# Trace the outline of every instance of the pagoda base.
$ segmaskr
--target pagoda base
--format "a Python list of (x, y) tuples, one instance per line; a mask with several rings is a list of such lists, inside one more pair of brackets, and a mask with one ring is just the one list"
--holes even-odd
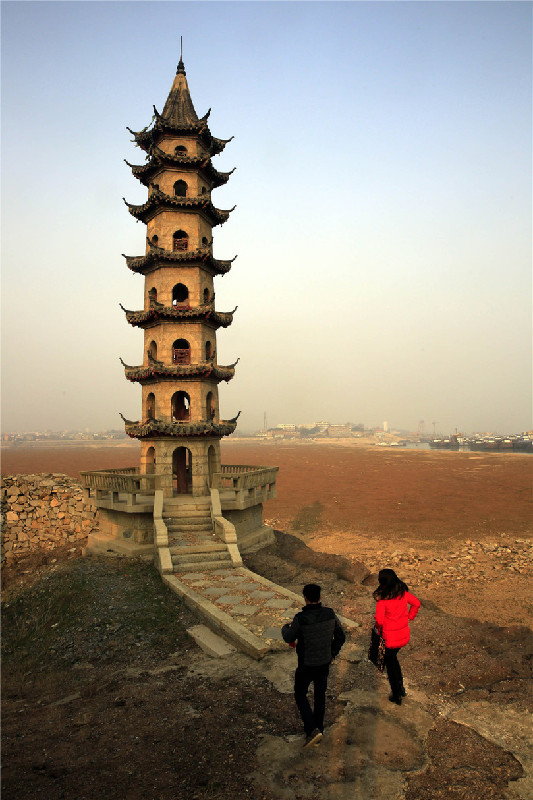
[(139, 544), (129, 539), (122, 539), (109, 535), (98, 533), (92, 533), (88, 538), (86, 548), (86, 552), (91, 555), (120, 556), (132, 558), (141, 558), (147, 561), (152, 561), (154, 556), (153, 549), (153, 544)]
[(106, 508), (99, 504), (98, 513), (99, 531), (88, 536), (87, 545), (87, 552), (91, 554), (112, 555), (120, 555), (132, 557), (143, 557), (151, 560), (153, 556), (153, 503), (147, 512), (132, 512)]
[(253, 552), (256, 550), (274, 543), (275, 537), (271, 527), (263, 523), (263, 507), (261, 503), (242, 510), (226, 510), (222, 504), (222, 513), (225, 519), (229, 521), (234, 527), (237, 538), (237, 544), (241, 553)]

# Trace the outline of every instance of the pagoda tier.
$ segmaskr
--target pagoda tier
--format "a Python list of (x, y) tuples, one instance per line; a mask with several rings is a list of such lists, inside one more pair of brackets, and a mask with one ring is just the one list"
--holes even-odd
[(233, 433), (236, 427), (238, 418), (241, 412), (239, 412), (236, 417), (230, 420), (222, 420), (218, 422), (211, 420), (203, 420), (195, 422), (165, 422), (154, 419), (133, 422), (120, 415), (125, 423), (125, 432), (132, 438), (145, 438), (168, 437), (176, 438), (185, 437), (214, 437), (219, 438)]
[(210, 109), (202, 118), (198, 118), (192, 102), (185, 77), (186, 73), (182, 59), (180, 59), (175, 78), (161, 115), (154, 106), (154, 114), (153, 125), (150, 129), (146, 128), (139, 132), (135, 132), (129, 129), (138, 145), (146, 151), (150, 151), (160, 140), (166, 136), (196, 135), (211, 156), (221, 152), (231, 139), (223, 140), (213, 137), (207, 125)]
[(184, 171), (194, 170), (202, 173), (214, 189), (226, 184), (234, 170), (227, 172), (220, 172), (213, 166), (209, 157), (203, 155), (199, 156), (175, 155), (166, 153), (158, 147), (153, 147), (151, 153), (151, 158), (143, 165), (132, 165), (126, 159), (125, 162), (132, 170), (133, 175), (147, 187), (156, 174), (166, 168), (176, 167)]
[(211, 204), (210, 192), (194, 197), (173, 196), (166, 194), (152, 185), (152, 190), (148, 199), (144, 204), (138, 205), (130, 204), (123, 198), (132, 216), (145, 223), (152, 219), (162, 209), (181, 210), (185, 209), (202, 213), (212, 227), (225, 223), (234, 207), (228, 210), (218, 210)]
[(195, 122), (174, 124), (160, 115), (154, 107), (156, 120), (152, 128), (136, 132), (129, 128), (126, 129), (134, 136), (135, 143), (145, 151), (150, 152), (164, 136), (175, 136), (196, 134), (204, 146), (209, 155), (213, 156), (221, 153), (225, 147), (234, 137), (225, 140), (214, 137), (210, 132), (206, 122), (207, 116)]
[(129, 256), (122, 254), (126, 261), (128, 268), (134, 272), (145, 275), (160, 267), (193, 267), (198, 269), (198, 265), (213, 276), (218, 275), (223, 275), (228, 273), (235, 258), (228, 260), (218, 260), (213, 257), (211, 248), (199, 248), (195, 250), (175, 251), (169, 251), (148, 242), (149, 252), (142, 256)]
[(145, 311), (130, 311), (119, 305), (125, 313), (128, 323), (134, 327), (147, 328), (162, 320), (178, 321), (183, 320), (194, 322), (204, 322), (214, 329), (225, 328), (231, 325), (236, 308), (231, 312), (217, 312), (214, 307), (214, 303), (203, 304), (197, 307), (187, 307), (165, 306), (150, 298), (150, 308)]
[(132, 382), (147, 383), (156, 382), (162, 380), (209, 380), (216, 383), (232, 380), (238, 360), (233, 364), (228, 366), (220, 366), (210, 362), (202, 364), (190, 364), (166, 365), (152, 358), (149, 353), (148, 366), (131, 366), (124, 363), (122, 359), (120, 360), (125, 369), (126, 378)]

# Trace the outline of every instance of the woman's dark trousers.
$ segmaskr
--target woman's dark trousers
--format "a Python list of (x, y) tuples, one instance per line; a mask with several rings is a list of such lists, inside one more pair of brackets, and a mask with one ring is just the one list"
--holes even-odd
[[(316, 729), (323, 731), (324, 723), (326, 693), (329, 670), (329, 663), (321, 666), (311, 666), (299, 665), (296, 670), (295, 675), (294, 692), (295, 700), (303, 722), (306, 736)], [(314, 685), (314, 711), (312, 710), (307, 698), (307, 694), (311, 681)]]
[(397, 656), (400, 648), (386, 648), (385, 653), (385, 663), (387, 674), (391, 689), (394, 698), (401, 698), (403, 691), (403, 680), (401, 668)]

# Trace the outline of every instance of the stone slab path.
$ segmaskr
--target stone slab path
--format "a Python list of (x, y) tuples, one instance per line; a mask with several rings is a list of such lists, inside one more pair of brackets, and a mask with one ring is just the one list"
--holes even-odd
[[(288, 646), (282, 641), (281, 628), (303, 607), (303, 598), (296, 594), (243, 567), (181, 573), (163, 577), (168, 586), (181, 597), (185, 603), (202, 615), (211, 627), (222, 633), (247, 654), (259, 659), (269, 652), (284, 651)], [(358, 623), (345, 618), (340, 618), (347, 629), (359, 627)]]

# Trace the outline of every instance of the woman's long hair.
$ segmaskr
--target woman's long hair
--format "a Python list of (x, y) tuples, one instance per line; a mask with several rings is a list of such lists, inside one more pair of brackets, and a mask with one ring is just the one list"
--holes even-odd
[(403, 596), (404, 592), (408, 592), (408, 586), (402, 581), (398, 577), (392, 568), (381, 569), (378, 575), (379, 586), (373, 593), (374, 600), (380, 600), (391, 599)]

